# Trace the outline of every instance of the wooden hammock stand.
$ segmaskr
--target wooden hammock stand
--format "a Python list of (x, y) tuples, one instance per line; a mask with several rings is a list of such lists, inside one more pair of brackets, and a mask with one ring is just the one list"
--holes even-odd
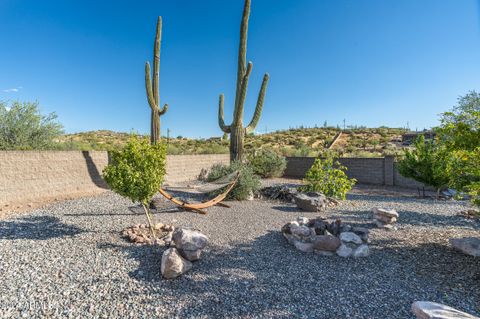
[(214, 198), (210, 200), (203, 202), (195, 204), (190, 203), (182, 201), (174, 197), (162, 188), (159, 189), (160, 194), (175, 204), (187, 210), (195, 212), (201, 214), (208, 214), (202, 209), (205, 209), (216, 205), (228, 208), (231, 207), (221, 202), (226, 198), (229, 193), (233, 188), (237, 182), (238, 178), (238, 173), (234, 180), (230, 183), (226, 185), (227, 187), (225, 191)]

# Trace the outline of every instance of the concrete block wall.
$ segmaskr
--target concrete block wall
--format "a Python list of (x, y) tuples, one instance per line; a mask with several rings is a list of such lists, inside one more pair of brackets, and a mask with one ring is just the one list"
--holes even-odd
[[(99, 151), (84, 152), (76, 151), (0, 151), (0, 208), (8, 204), (12, 206), (53, 200), (98, 194), (105, 191), (107, 187), (101, 176), (103, 170), (109, 160), (108, 153)], [(207, 169), (217, 163), (229, 163), (229, 154), (213, 155), (189, 155), (167, 156), (167, 171), (166, 182), (173, 183), (196, 179), (203, 168)]]
[[(401, 176), (396, 167), (394, 157), (388, 156), (384, 158), (342, 158), (338, 161), (343, 165), (347, 167), (347, 175), (351, 178), (356, 178), (359, 183), (366, 184), (379, 185), (396, 186), (410, 188), (424, 187), (423, 184), (411, 179)], [(311, 167), (315, 159), (311, 157), (287, 157), (287, 168), (285, 172), (285, 177), (299, 178), (303, 178), (308, 169)]]

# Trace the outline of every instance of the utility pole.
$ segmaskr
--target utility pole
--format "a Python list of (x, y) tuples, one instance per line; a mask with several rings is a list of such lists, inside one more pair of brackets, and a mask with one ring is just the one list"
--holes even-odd
[(345, 132), (346, 124), (346, 119), (343, 119), (343, 129)]
[(167, 129), (167, 146), (169, 143), (170, 134), (170, 130), (168, 127)]

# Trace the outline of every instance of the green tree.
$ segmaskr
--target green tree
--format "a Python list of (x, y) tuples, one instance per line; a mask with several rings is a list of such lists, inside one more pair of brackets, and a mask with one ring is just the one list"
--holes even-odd
[(312, 192), (320, 192), (329, 197), (332, 197), (344, 200), (348, 191), (356, 184), (356, 178), (349, 179), (345, 172), (347, 168), (334, 159), (333, 155), (327, 154), (325, 159), (317, 158), (311, 168), (307, 172), (304, 179), (305, 186), (300, 187), (301, 191)]
[(460, 191), (468, 192), (471, 197), (473, 204), (480, 206), (480, 94), (475, 91), (471, 91), (458, 99), (458, 104), (450, 111), (442, 114), (441, 125), (437, 130), (440, 140), (451, 155), (448, 167), (448, 171), (450, 178), (449, 185)]
[(47, 115), (42, 115), (39, 110), (37, 101), (33, 103), (29, 102), (21, 103), (17, 101), (8, 106), (7, 102), (0, 102), (0, 150), (25, 150), (46, 149), (51, 148), (54, 143), (54, 139), (60, 136), (63, 132), (63, 126), (57, 122), (57, 116), (54, 112)]
[(155, 236), (151, 215), (148, 204), (154, 194), (156, 194), (161, 186), (166, 172), (165, 168), (166, 162), (166, 146), (162, 143), (151, 145), (147, 139), (132, 136), (124, 148), (120, 151), (111, 151), (111, 163), (104, 169), (103, 174), (105, 180), (111, 188), (114, 191), (120, 195), (128, 198), (134, 202), (140, 202), (146, 215), (153, 237)]
[(404, 157), (398, 162), (398, 170), (401, 175), (413, 179), (426, 185), (434, 187), (437, 191), (437, 198), (442, 188), (448, 187), (449, 181), (449, 177), (447, 169), (448, 165), (449, 155), (445, 148), (441, 145), (432, 140), (426, 142), (423, 135), (420, 135), (414, 142), (414, 147), (412, 150), (406, 149), (404, 152)]

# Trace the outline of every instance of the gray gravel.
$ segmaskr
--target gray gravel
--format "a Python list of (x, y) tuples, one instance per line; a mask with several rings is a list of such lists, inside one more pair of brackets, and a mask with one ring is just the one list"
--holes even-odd
[(195, 263), (192, 271), (174, 281), (161, 280), (159, 273), (161, 254), (165, 248), (130, 244), (119, 237), (120, 230), (133, 224), (146, 222), (144, 216), (138, 207), (112, 193), (59, 203), (17, 217), (0, 221), (0, 314), (1, 318), (36, 317), (107, 318), (200, 317), (231, 318), (412, 318), (409, 308), (413, 301), (425, 300), (443, 303), (476, 315), (480, 315), (480, 259), (466, 256), (449, 248), (448, 237), (479, 236), (480, 222), (456, 216), (464, 207), (464, 203), (354, 194), (340, 206), (321, 215), (369, 227), (372, 207), (396, 208), (400, 215), (397, 231), (391, 232), (375, 229), (371, 231), (371, 256), (361, 259), (346, 259), (301, 253), (287, 244), (279, 231), (282, 225), (298, 216), (315, 217), (319, 214), (299, 212), (293, 205), (258, 200), (231, 204), (231, 209), (216, 207), (209, 209), (207, 216), (173, 210), (155, 214), (156, 220), (180, 226), (195, 226), (212, 239), (201, 260)]

